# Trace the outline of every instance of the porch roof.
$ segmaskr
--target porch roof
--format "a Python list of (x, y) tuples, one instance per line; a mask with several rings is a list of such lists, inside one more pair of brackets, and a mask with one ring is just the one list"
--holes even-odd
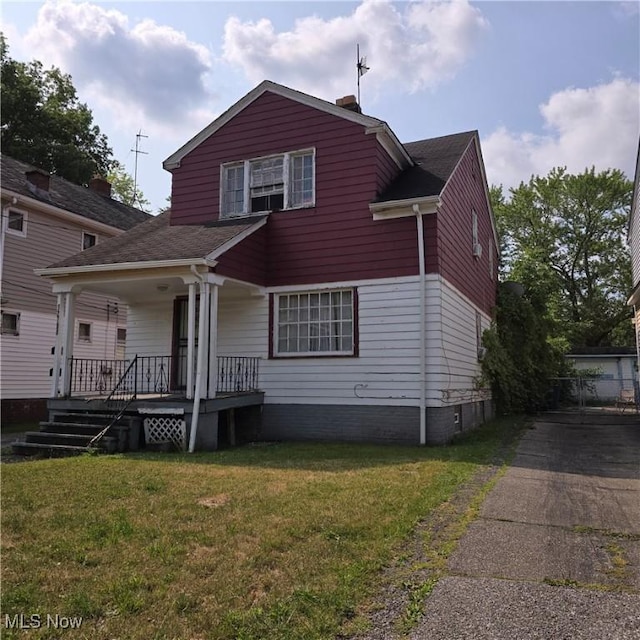
[(261, 227), (265, 220), (265, 216), (257, 216), (233, 220), (218, 221), (202, 225), (170, 225), (170, 212), (168, 211), (136, 227), (125, 234), (104, 241), (86, 250), (53, 264), (40, 272), (44, 275), (49, 271), (71, 268), (87, 267), (87, 272), (100, 265), (115, 265), (125, 263), (132, 266), (139, 262), (141, 267), (150, 263), (213, 259)]

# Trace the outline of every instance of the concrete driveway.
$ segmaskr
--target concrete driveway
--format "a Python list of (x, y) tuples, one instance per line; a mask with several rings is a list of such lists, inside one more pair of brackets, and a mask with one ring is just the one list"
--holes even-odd
[(449, 560), (449, 576), (441, 580), (427, 600), (423, 619), (410, 635), (411, 640), (510, 640), (523, 639), (617, 640), (640, 639), (640, 420), (637, 416), (587, 415), (583, 424), (578, 414), (548, 414), (521, 438), (513, 464), (484, 501), (480, 518), (472, 524)]

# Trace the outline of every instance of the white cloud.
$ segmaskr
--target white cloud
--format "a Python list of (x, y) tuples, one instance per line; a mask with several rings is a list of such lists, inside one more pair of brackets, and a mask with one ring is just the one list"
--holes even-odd
[(489, 182), (507, 187), (517, 186), (521, 181), (528, 181), (531, 175), (546, 175), (553, 167), (566, 166), (570, 172), (578, 173), (594, 165), (598, 171), (613, 167), (624, 171), (628, 177), (633, 177), (640, 130), (640, 83), (624, 78), (616, 78), (610, 82), (585, 89), (579, 88), (569, 88), (552, 95), (548, 101), (540, 106), (540, 112), (544, 121), (545, 135), (511, 132), (502, 126), (482, 141), (483, 151)]
[(375, 90), (391, 83), (402, 90), (414, 91), (433, 87), (452, 76), (469, 57), (488, 24), (478, 9), (473, 7), (465, 0), (450, 2), (418, 2), (395, 6), (386, 0), (364, 0), (351, 14), (327, 20), (314, 16), (297, 20), (292, 30), (278, 33), (269, 19), (243, 23), (238, 17), (230, 17), (225, 25), (223, 59), (240, 68), (254, 84), (267, 78), (326, 99), (332, 100), (344, 94), (345, 87), (353, 87), (355, 72), (355, 43), (361, 43), (361, 54), (366, 54), (371, 70), (367, 76), (368, 90)]
[(166, 129), (173, 123), (202, 122), (202, 111), (210, 97), (205, 86), (205, 78), (211, 67), (210, 57), (206, 48), (188, 40), (185, 34), (170, 27), (159, 25), (149, 19), (130, 26), (127, 16), (116, 10), (108, 10), (94, 4), (52, 0), (45, 3), (39, 10), (36, 24), (28, 32), (25, 39), (36, 55), (70, 73), (77, 88), (85, 88), (92, 101), (111, 109), (122, 123), (139, 125), (142, 121), (147, 129)]

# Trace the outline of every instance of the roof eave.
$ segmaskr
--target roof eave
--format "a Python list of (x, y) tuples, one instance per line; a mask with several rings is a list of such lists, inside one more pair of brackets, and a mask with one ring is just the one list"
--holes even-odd
[(326, 101), (278, 84), (268, 80), (265, 80), (258, 85), (198, 133), (163, 162), (163, 168), (168, 171), (179, 167), (182, 158), (194, 149), (267, 91), (337, 116), (366, 127), (374, 127), (382, 123), (375, 118), (354, 112)]
[(113, 271), (140, 270), (178, 267), (203, 266), (212, 267), (218, 264), (213, 260), (209, 260), (206, 258), (190, 258), (186, 259), (144, 261), (134, 262), (124, 262), (109, 264), (101, 264), (37, 269), (33, 270), (36, 275), (50, 278), (82, 274), (91, 273), (99, 273)]
[(26, 195), (3, 187), (1, 190), (2, 197), (12, 201), (12, 205), (19, 209), (21, 204), (25, 207), (47, 213), (87, 228), (112, 236), (124, 233), (127, 230), (94, 220), (93, 219), (70, 211), (52, 204), (46, 203)]
[(415, 206), (417, 205), (420, 214), (431, 214), (436, 213), (440, 204), (440, 195), (433, 196), (425, 196), (398, 200), (370, 203), (369, 208), (373, 216), (373, 220), (384, 220), (403, 217), (416, 216)]

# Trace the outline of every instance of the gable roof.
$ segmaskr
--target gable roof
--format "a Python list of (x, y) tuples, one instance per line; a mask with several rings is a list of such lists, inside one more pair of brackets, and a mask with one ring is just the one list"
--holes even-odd
[(446, 184), (470, 143), (477, 135), (477, 131), (470, 131), (407, 143), (403, 146), (414, 161), (414, 165), (404, 170), (377, 199), (376, 202), (388, 202), (440, 195)]
[(407, 166), (411, 165), (411, 159), (393, 132), (383, 120), (352, 111), (348, 109), (268, 80), (265, 80), (238, 101), (164, 161), (162, 166), (167, 170), (177, 168), (184, 157), (267, 91), (361, 125), (370, 133), (375, 133), (386, 150), (399, 166)]
[(54, 174), (50, 175), (48, 192), (37, 191), (30, 187), (25, 175), (26, 172), (38, 170), (34, 166), (10, 157), (5, 154), (0, 154), (0, 173), (3, 190), (8, 190), (20, 196), (24, 196), (50, 206), (85, 217), (96, 222), (123, 230), (127, 230), (149, 219), (150, 215), (140, 210), (98, 193), (87, 187), (75, 184)]
[(201, 225), (170, 225), (170, 212), (167, 211), (139, 225), (125, 234), (108, 239), (92, 247), (49, 266), (45, 271), (71, 269), (79, 267), (87, 267), (87, 271), (96, 266), (122, 264), (128, 265), (132, 268), (150, 266), (168, 262), (181, 263), (210, 261), (266, 223), (266, 216), (257, 216), (232, 220), (219, 221)]

